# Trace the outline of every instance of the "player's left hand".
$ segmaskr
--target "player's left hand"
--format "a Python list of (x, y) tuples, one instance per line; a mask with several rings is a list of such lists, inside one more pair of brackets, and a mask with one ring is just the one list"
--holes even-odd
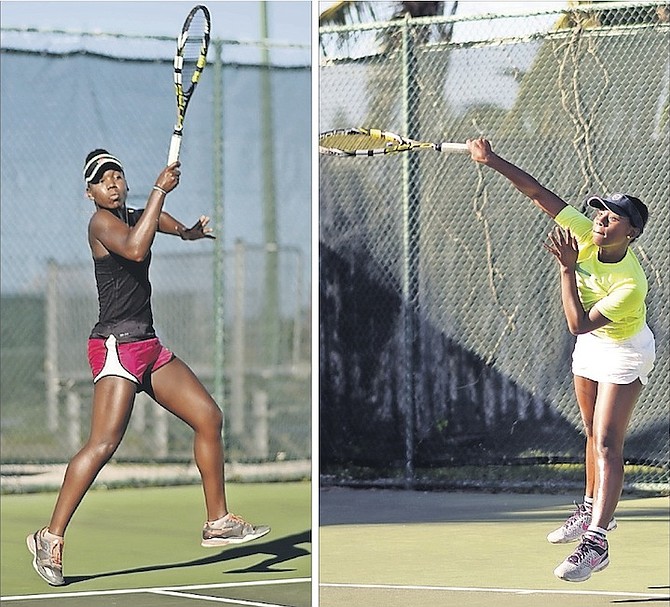
[(578, 245), (576, 239), (568, 229), (564, 231), (556, 226), (553, 231), (548, 236), (548, 242), (542, 243), (545, 249), (555, 256), (560, 265), (567, 270), (574, 271), (579, 253)]
[(183, 230), (180, 235), (183, 240), (196, 240), (204, 238), (209, 238), (213, 239), (216, 237), (211, 233), (213, 229), (207, 226), (210, 220), (209, 217), (202, 215), (196, 223), (190, 228)]

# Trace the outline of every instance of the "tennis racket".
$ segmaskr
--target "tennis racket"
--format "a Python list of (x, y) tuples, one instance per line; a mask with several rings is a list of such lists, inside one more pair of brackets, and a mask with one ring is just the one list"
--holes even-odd
[(181, 33), (177, 39), (177, 47), (174, 62), (174, 77), (177, 111), (177, 118), (170, 144), (168, 155), (168, 165), (174, 163), (179, 157), (186, 111), (201, 74), (206, 64), (206, 59), (210, 38), (210, 14), (208, 8), (202, 5), (197, 5), (189, 13), (183, 25)]
[(343, 156), (371, 156), (418, 150), (431, 149), (439, 152), (465, 154), (469, 153), (467, 145), (460, 143), (437, 143), (413, 140), (391, 132), (377, 129), (356, 128), (332, 130), (322, 133), (319, 138), (319, 152), (324, 155)]

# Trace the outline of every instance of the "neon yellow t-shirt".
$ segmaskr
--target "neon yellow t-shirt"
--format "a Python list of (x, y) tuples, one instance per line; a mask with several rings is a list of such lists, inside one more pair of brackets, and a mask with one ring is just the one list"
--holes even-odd
[(615, 263), (603, 263), (598, 260), (598, 248), (592, 241), (592, 221), (569, 204), (555, 217), (556, 223), (564, 229), (569, 229), (577, 240), (579, 248), (576, 270), (576, 279), (579, 297), (586, 312), (594, 307), (611, 322), (593, 331), (594, 335), (618, 341), (628, 338), (638, 333), (643, 327), (646, 321), (646, 309), (645, 300), (648, 289), (646, 276), (636, 256), (629, 247), (622, 261)]

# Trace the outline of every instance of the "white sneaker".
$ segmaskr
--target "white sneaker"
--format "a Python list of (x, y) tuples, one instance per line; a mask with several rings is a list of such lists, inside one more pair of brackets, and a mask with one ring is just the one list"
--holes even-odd
[(608, 550), (608, 543), (606, 539), (597, 537), (595, 534), (590, 533), (585, 535), (581, 542), (574, 552), (554, 570), (554, 574), (560, 579), (572, 582), (579, 582), (588, 580), (593, 573), (603, 570), (609, 565)]
[(36, 572), (48, 583), (53, 586), (60, 586), (65, 584), (62, 569), (63, 538), (51, 534), (46, 538), (47, 528), (44, 528), (30, 535), (26, 539), (27, 546), (33, 557), (33, 566)]
[(270, 532), (270, 527), (265, 525), (259, 526), (255, 526), (247, 522), (240, 517), (228, 512), (227, 515), (216, 521), (210, 522), (206, 522), (203, 528), (201, 545), (205, 547), (213, 547), (231, 544), (240, 544), (260, 538)]
[[(565, 522), (562, 526), (548, 534), (546, 539), (551, 543), (556, 544), (569, 543), (579, 540), (586, 532), (592, 521), (592, 516), (591, 512), (587, 510), (584, 504), (578, 504), (575, 502), (576, 509), (570, 517)], [(616, 529), (617, 525), (616, 519), (612, 518), (607, 527), (608, 532)]]

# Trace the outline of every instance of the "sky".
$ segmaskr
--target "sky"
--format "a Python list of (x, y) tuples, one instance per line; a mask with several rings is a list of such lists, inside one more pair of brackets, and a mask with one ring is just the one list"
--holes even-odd
[[(196, 3), (192, 1), (166, 0), (130, 1), (100, 0), (96, 1), (62, 0), (27, 1), (19, 0), (3, 0), (0, 4), (0, 21), (3, 28), (29, 28), (62, 30), (76, 32), (176, 37), (187, 14)], [(308, 0), (272, 0), (266, 3), (267, 13), (268, 40), (275, 45), (270, 51), (272, 62), (279, 64), (306, 64), (310, 63), (311, 21), (312, 3)], [(206, 0), (206, 4), (211, 12), (213, 38), (248, 42), (262, 40), (261, 21), (261, 1)], [(243, 45), (236, 47), (224, 47), (223, 60), (251, 63), (259, 61), (258, 49)], [(34, 48), (34, 40), (25, 35), (3, 32), (3, 43), (16, 48)], [(85, 43), (90, 51), (103, 51), (115, 41), (89, 40), (70, 43), (80, 46)], [(63, 51), (68, 41), (62, 37), (52, 39), (50, 51)], [(156, 55), (165, 55), (167, 46), (153, 48)], [(127, 50), (127, 55), (138, 53), (132, 45)], [(147, 51), (146, 44), (138, 54), (143, 56)], [(119, 55), (118, 43), (111, 54)], [(287, 45), (298, 45), (303, 48), (285, 48)], [(173, 52), (170, 44), (168, 54)]]
[[(4, 28), (23, 28), (54, 29), (79, 32), (101, 32), (174, 37), (189, 10), (194, 5), (193, 1), (167, 0), (131, 1), (99, 0), (95, 1), (61, 0), (26, 1), (22, 0), (3, 0), (0, 4), (0, 22)], [(284, 50), (278, 47), (272, 50), (272, 58), (278, 62), (293, 62), (304, 63), (310, 59), (311, 26), (317, 27), (313, 9), (323, 10), (335, 2), (330, 1), (292, 0), (270, 0), (267, 4), (268, 26), (268, 38), (274, 43), (281, 45), (304, 45), (304, 50)], [(253, 41), (261, 39), (261, 1), (206, 0), (212, 16), (212, 37), (226, 40)], [(531, 10), (539, 12), (564, 8), (568, 0), (501, 1), (459, 0), (458, 15), (468, 15), (488, 13), (517, 13)], [(239, 53), (232, 57), (224, 55), (224, 59), (238, 59)]]
[[(108, 0), (90, 2), (74, 0), (66, 1), (47, 0), (39, 2), (19, 0), (3, 0), (0, 4), (0, 14), (3, 27), (30, 27), (63, 29), (81, 31), (99, 30), (107, 32), (174, 36), (175, 23), (179, 25), (194, 2), (162, 0), (123, 2)], [(207, 5), (212, 13), (213, 35), (220, 38), (255, 40), (260, 37), (260, 2), (250, 1), (208, 0)], [(311, 0), (272, 0), (268, 3), (269, 37), (276, 41), (309, 44), (311, 33)], [(461, 0), (458, 11), (461, 15), (503, 12), (541, 11), (566, 7), (567, 0), (502, 1), (490, 2), (475, 0)], [(334, 2), (319, 2), (320, 11)]]
[[(174, 0), (128, 1), (122, 2), (110, 0), (84, 1), (73, 0), (67, 1), (47, 0), (38, 2), (19, 0), (3, 0), (0, 4), (1, 23), (3, 27), (31, 27), (61, 29), (79, 31), (99, 31), (117, 33), (175, 36), (189, 10), (196, 3)], [(206, 4), (212, 15), (212, 33), (215, 38), (256, 40), (261, 37), (260, 26), (260, 1), (227, 1), (208, 0)], [(269, 37), (277, 41), (306, 44), (310, 43), (311, 9), (309, 0), (275, 0), (267, 3), (268, 11)]]

